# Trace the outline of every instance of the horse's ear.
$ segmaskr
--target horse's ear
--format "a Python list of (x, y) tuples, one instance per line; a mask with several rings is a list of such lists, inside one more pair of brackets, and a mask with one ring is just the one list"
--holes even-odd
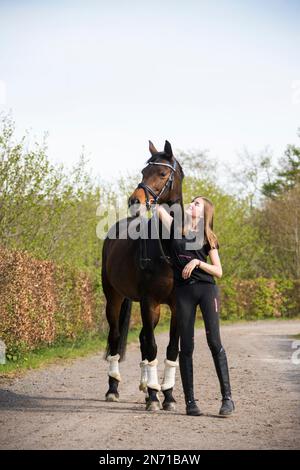
[(164, 151), (168, 158), (169, 157), (171, 159), (173, 155), (171, 144), (166, 140), (165, 142)]
[(158, 152), (152, 142), (149, 140), (149, 150), (152, 156), (153, 155), (156, 153), (158, 153)]

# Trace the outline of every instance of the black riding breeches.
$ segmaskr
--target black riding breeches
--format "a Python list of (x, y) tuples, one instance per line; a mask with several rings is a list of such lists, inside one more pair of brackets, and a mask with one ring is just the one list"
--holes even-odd
[(191, 284), (175, 286), (176, 306), (176, 315), (178, 323), (180, 339), (180, 347), (181, 353), (185, 356), (192, 357), (194, 348), (194, 329), (197, 305), (201, 310), (205, 326), (207, 342), (213, 356), (216, 356), (222, 348), (220, 335), (219, 320), (220, 299), (219, 288), (216, 284), (206, 282), (196, 282)]

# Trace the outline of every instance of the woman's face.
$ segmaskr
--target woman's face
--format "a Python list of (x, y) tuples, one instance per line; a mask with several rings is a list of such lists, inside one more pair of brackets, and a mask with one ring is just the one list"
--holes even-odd
[(204, 215), (204, 203), (201, 197), (198, 198), (191, 202), (187, 209), (187, 211), (192, 217), (198, 219)]

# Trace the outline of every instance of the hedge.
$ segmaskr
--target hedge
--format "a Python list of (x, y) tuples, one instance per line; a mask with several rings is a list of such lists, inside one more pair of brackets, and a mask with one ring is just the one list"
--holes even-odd
[(31, 350), (41, 346), (53, 344), (54, 342), (66, 340), (73, 340), (91, 331), (100, 331), (103, 327), (103, 305), (96, 279), (92, 280), (87, 274), (68, 266), (57, 266), (53, 262), (33, 259), (26, 252), (12, 251), (0, 247), (0, 339), (5, 342), (8, 354), (19, 355), (25, 351)]
[(263, 318), (290, 317), (296, 316), (300, 314), (300, 280), (259, 278), (248, 280), (231, 279), (222, 279), (219, 283), (221, 298), (221, 317), (225, 319), (243, 319), (250, 320)]

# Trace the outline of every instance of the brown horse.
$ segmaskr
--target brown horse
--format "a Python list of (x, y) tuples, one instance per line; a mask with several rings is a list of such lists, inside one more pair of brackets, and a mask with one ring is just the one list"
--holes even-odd
[[(103, 244), (102, 261), (102, 284), (107, 303), (106, 308), (106, 314), (109, 326), (109, 332), (106, 357), (109, 363), (109, 389), (105, 396), (107, 401), (119, 401), (118, 385), (121, 379), (118, 362), (124, 358), (132, 301), (140, 302), (142, 327), (139, 338), (142, 360), (140, 364), (141, 370), (140, 390), (144, 391), (148, 396), (146, 400), (148, 410), (155, 411), (160, 409), (160, 402), (158, 396), (158, 391), (162, 390), (164, 394), (163, 410), (175, 410), (175, 401), (172, 393), (175, 382), (175, 374), (177, 363), (179, 337), (176, 324), (175, 297), (173, 287), (173, 272), (165, 253), (168, 253), (168, 240), (150, 237), (146, 240), (142, 240), (142, 235), (137, 239), (128, 238), (128, 228), (130, 223), (139, 215), (138, 211), (135, 216), (120, 220), (114, 225), (117, 235), (114, 239), (109, 236), (109, 232)], [(170, 143), (166, 140), (164, 151), (158, 152), (149, 140), (149, 148), (151, 156), (147, 162), (147, 166), (142, 170), (143, 179), (128, 200), (129, 207), (136, 204), (149, 206), (149, 196), (157, 203), (179, 203), (182, 209), (182, 182), (184, 175), (180, 164), (174, 157)], [(154, 335), (154, 330), (159, 320), (161, 304), (167, 304), (171, 311), (170, 336), (166, 355), (164, 377), (162, 385), (158, 384), (157, 369), (157, 347)], [(161, 224), (158, 220), (158, 233), (161, 233)], [(151, 218), (146, 225), (146, 231), (150, 227)]]

